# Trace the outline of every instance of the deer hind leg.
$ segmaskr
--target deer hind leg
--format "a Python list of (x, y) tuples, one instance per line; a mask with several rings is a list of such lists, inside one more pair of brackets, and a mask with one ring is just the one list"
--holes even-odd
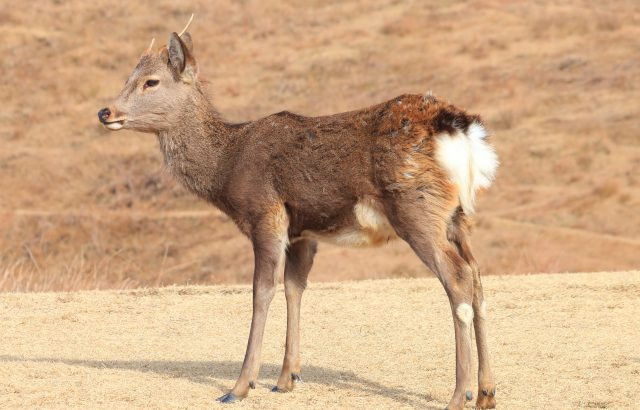
[(295, 382), (301, 381), (300, 348), (300, 310), (302, 294), (306, 287), (308, 274), (312, 266), (317, 247), (316, 241), (303, 239), (293, 243), (288, 250), (285, 265), (284, 281), (287, 306), (287, 326), (285, 354), (281, 373), (276, 386), (271, 390), (275, 392), (285, 392), (293, 390)]
[(257, 225), (253, 228), (252, 238), (255, 261), (255, 265), (253, 281), (253, 312), (248, 343), (240, 375), (231, 391), (217, 399), (223, 403), (231, 403), (246, 397), (250, 388), (255, 388), (255, 382), (259, 372), (262, 343), (268, 309), (276, 290), (276, 269), (288, 243), (287, 229), (288, 225), (286, 214), (284, 207), (280, 207), (268, 215)]
[(486, 302), (483, 295), (483, 291), (479, 269), (471, 251), (468, 236), (468, 227), (465, 215), (460, 207), (454, 214), (448, 227), (447, 235), (452, 244), (455, 246), (459, 254), (470, 266), (473, 272), (474, 291), (473, 296), (474, 326), (479, 363), (478, 368), (478, 394), (476, 402), (476, 408), (482, 409), (495, 408), (496, 403), (495, 398), (495, 383), (491, 367), (490, 358), (487, 344), (486, 325)]
[(470, 266), (458, 253), (455, 248), (447, 239), (447, 222), (452, 210), (438, 198), (411, 197), (395, 198), (390, 211), (391, 221), (399, 236), (407, 242), (418, 256), (436, 275), (445, 288), (450, 304), (454, 323), (456, 358), (456, 387), (447, 407), (449, 410), (462, 409), (467, 401), (472, 399), (471, 384), (471, 330), (474, 313), (472, 306), (473, 298), (473, 274)]

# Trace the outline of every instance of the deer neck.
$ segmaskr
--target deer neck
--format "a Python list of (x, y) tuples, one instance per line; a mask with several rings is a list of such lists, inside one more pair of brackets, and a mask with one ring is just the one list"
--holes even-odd
[(221, 119), (207, 98), (204, 94), (198, 94), (183, 106), (175, 126), (170, 129), (157, 133), (159, 144), (164, 157), (165, 164), (171, 172), (185, 187), (199, 196), (211, 201), (215, 201), (224, 183), (223, 160), (232, 140), (232, 128)]

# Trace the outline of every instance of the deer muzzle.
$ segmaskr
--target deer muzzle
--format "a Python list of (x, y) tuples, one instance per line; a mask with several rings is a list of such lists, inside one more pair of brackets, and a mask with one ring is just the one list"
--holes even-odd
[(101, 123), (106, 127), (111, 130), (118, 130), (122, 128), (124, 124), (124, 119), (111, 119), (112, 114), (111, 110), (107, 107), (106, 107), (98, 111), (98, 117)]

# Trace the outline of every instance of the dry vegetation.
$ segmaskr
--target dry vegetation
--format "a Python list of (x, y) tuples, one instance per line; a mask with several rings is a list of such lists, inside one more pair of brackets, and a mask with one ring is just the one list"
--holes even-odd
[[(0, 321), (3, 327), (0, 348), (0, 408), (211, 408), (217, 404), (213, 400), (232, 386), (240, 370), (251, 311), (249, 286), (204, 287), (200, 286), (140, 290), (61, 293), (0, 294)], [(312, 284), (302, 303), (302, 377), (306, 381), (291, 394), (276, 394), (269, 391), (279, 375), (284, 347), (286, 307), (282, 290), (274, 298), (266, 331), (261, 375), (248, 398), (232, 408), (394, 409), (403, 408), (443, 409), (454, 384), (454, 350), (450, 308), (441, 285), (435, 278)], [(491, 323), (489, 341), (495, 364), (499, 409), (637, 408), (640, 403), (638, 337), (640, 325), (640, 271), (633, 272), (486, 277), (485, 286)]]
[[(144, 3), (104, 1), (54, 1), (0, 6), (1, 56), (0, 177), (0, 290), (32, 290), (151, 286), (172, 283), (248, 282), (252, 267), (250, 247), (227, 218), (187, 194), (164, 172), (154, 136), (124, 132), (110, 135), (98, 125), (96, 114), (115, 94), (152, 37), (163, 40), (171, 30), (180, 30), (192, 10), (197, 16), (192, 29), (197, 55), (219, 110), (231, 121), (248, 120), (285, 109), (311, 115), (327, 114), (366, 106), (405, 93), (433, 90), (435, 94), (485, 116), (503, 163), (496, 185), (482, 198), (474, 242), (483, 270), (491, 274), (638, 268), (640, 264), (640, 152), (638, 88), (640, 75), (640, 3), (633, 1), (590, 2), (416, 1), (197, 1)], [(404, 244), (398, 243), (382, 249), (348, 250), (322, 246), (311, 280), (425, 276), (427, 272)]]

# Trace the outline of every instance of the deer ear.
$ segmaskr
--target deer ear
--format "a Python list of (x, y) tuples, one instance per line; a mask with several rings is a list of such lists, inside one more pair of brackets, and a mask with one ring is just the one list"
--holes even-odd
[(169, 37), (167, 48), (169, 60), (169, 64), (177, 77), (188, 83), (194, 82), (197, 76), (197, 65), (195, 59), (192, 54), (189, 45), (192, 47), (191, 37), (187, 34), (183, 34), (183, 38), (185, 38), (188, 44), (184, 42), (182, 38), (178, 34), (174, 32)]
[(180, 38), (186, 47), (189, 52), (189, 53), (193, 55), (193, 44), (191, 35), (187, 32), (186, 32), (180, 36)]

